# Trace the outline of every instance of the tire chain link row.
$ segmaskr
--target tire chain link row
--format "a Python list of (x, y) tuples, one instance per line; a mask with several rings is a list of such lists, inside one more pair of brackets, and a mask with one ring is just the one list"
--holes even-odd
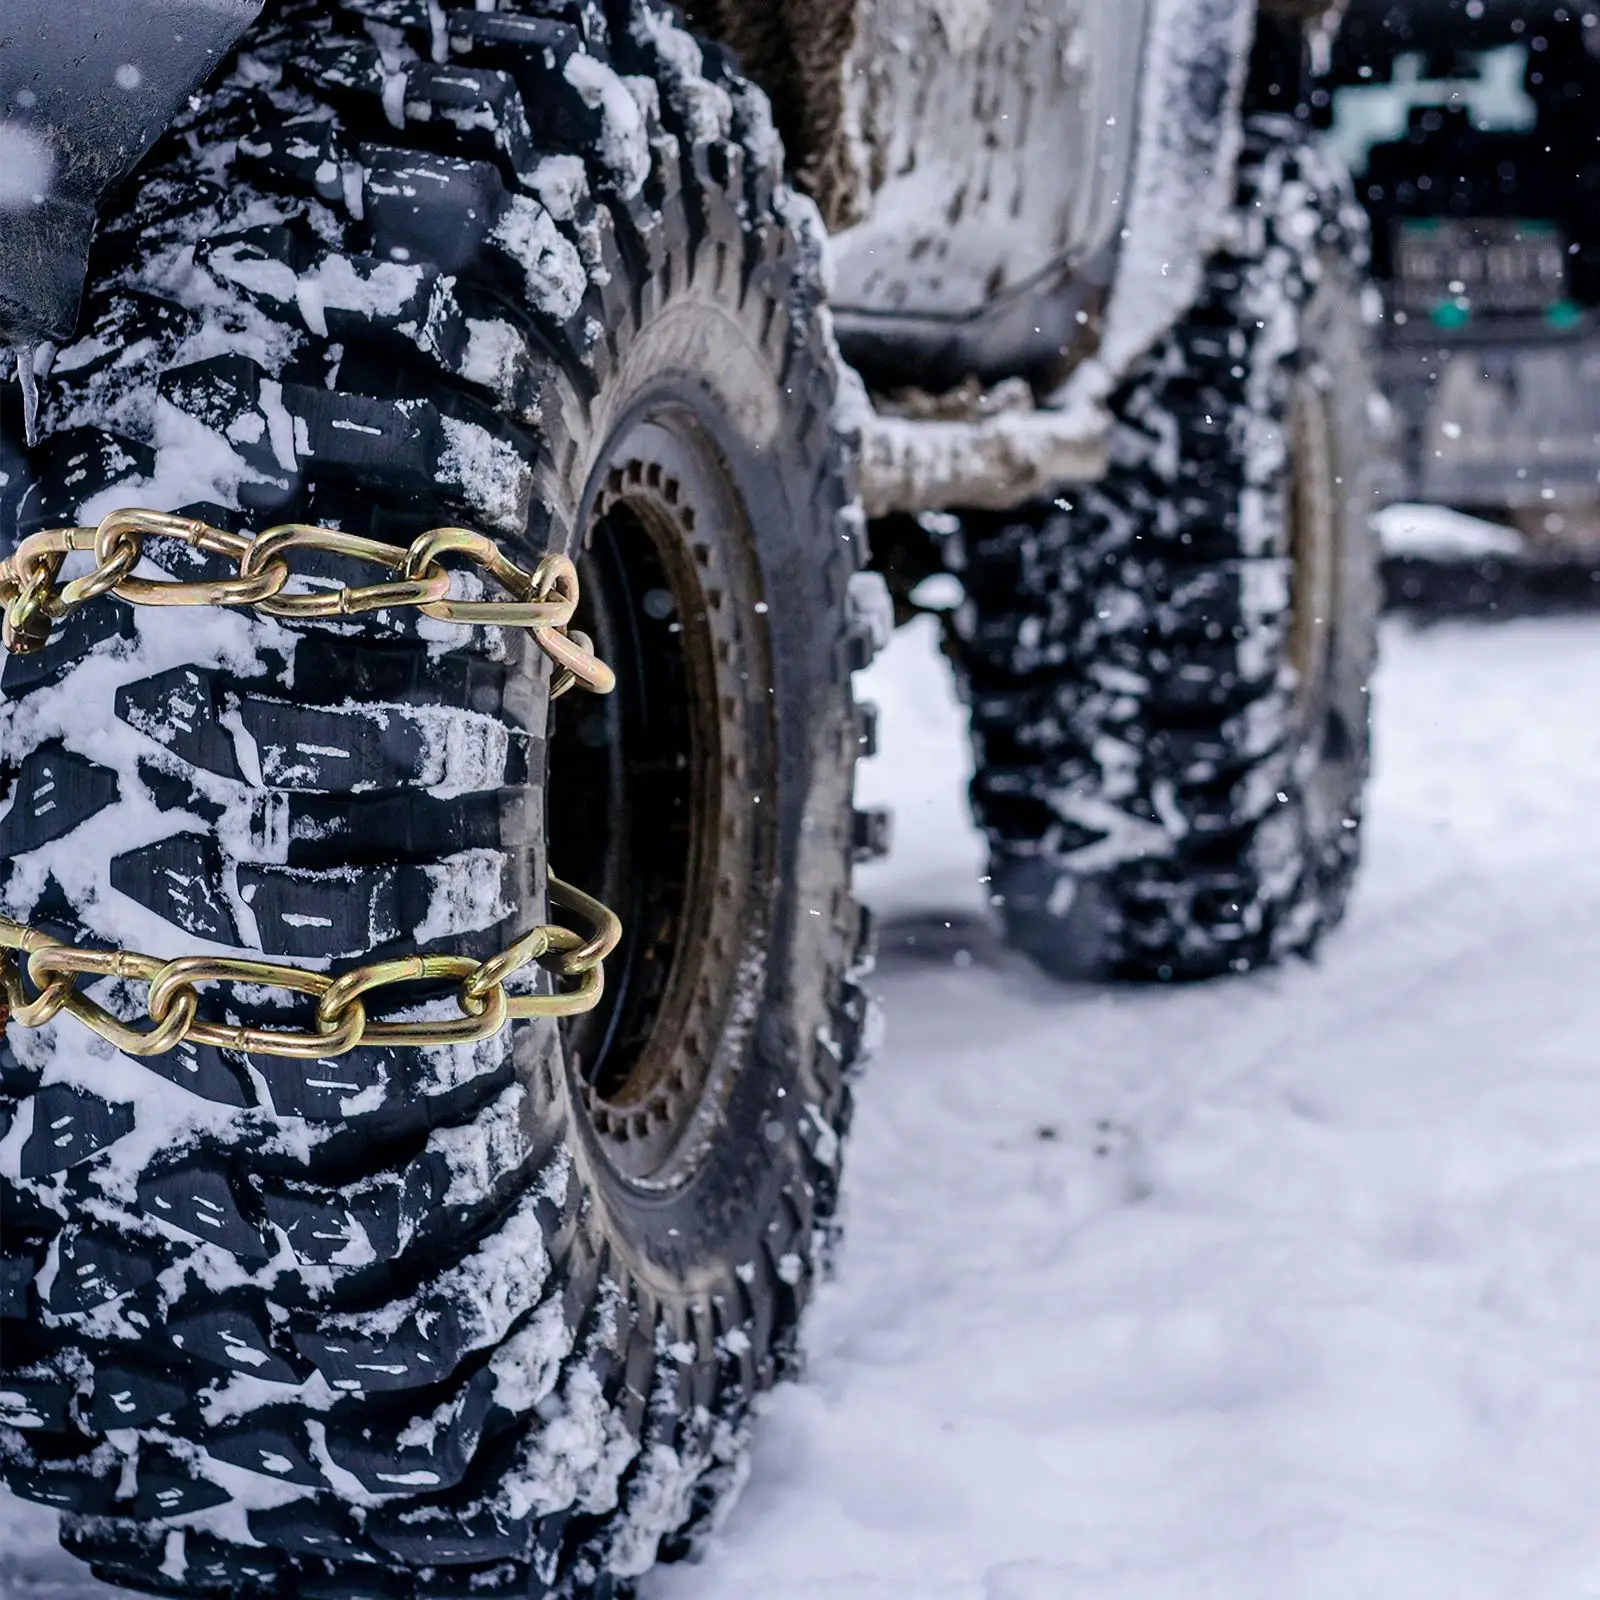
[[(65, 1012), (130, 1056), (160, 1055), (186, 1042), (237, 1051), (302, 1059), (335, 1057), (359, 1046), (437, 1046), (475, 1043), (499, 1032), (514, 1018), (576, 1015), (594, 1008), (604, 991), (603, 962), (621, 940), (621, 922), (606, 906), (551, 875), (548, 896), (588, 924), (589, 938), (557, 925), (538, 925), (488, 961), (449, 955), (410, 956), (358, 966), (337, 976), (300, 967), (240, 958), (201, 956), (167, 960), (134, 952), (76, 947), (0, 915), (0, 1021), (38, 1029)], [(113, 512), (96, 527), (58, 528), (30, 535), (0, 567), (4, 649), (20, 656), (43, 650), (55, 621), (107, 594), (135, 605), (243, 607), (290, 620), (338, 619), (407, 606), (452, 624), (526, 628), (557, 669), (552, 699), (574, 686), (609, 694), (616, 680), (587, 637), (569, 626), (580, 596), (576, 571), (569, 558), (551, 553), (526, 573), (484, 535), (460, 527), (441, 527), (420, 535), (407, 549), (307, 524), (287, 524), (251, 537), (167, 513), (130, 509)], [(201, 1018), (199, 986), (218, 983), (269, 987), (316, 998), (315, 1027), (298, 1030), (251, 1027)], [(146, 537), (173, 537), (204, 553), (236, 561), (238, 576), (192, 582), (135, 577)], [(406, 1022), (368, 1021), (368, 997), (404, 984), (455, 981), (459, 1016)], [(293, 573), (286, 557), (294, 550), (314, 551), (382, 567), (400, 577), (362, 587), (342, 585), (286, 594)], [(82, 978), (111, 978), (147, 984), (148, 1029), (125, 1023), (78, 989)], [(450, 599), (451, 575), (439, 565), (446, 555), (465, 557), (512, 595), (510, 600)], [(506, 982), (535, 962), (577, 987), (552, 994), (507, 993)], [(67, 556), (92, 553), (94, 569), (62, 583)]]

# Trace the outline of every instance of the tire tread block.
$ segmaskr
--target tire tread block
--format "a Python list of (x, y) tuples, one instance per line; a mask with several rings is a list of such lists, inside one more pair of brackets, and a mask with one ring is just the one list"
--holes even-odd
[(130, 1428), (184, 1411), (193, 1401), (192, 1388), (171, 1375), (129, 1362), (112, 1360), (96, 1363), (93, 1393), (87, 1408), (90, 1427), (98, 1434), (121, 1428)]
[(151, 1284), (157, 1275), (158, 1252), (136, 1244), (100, 1225), (71, 1225), (59, 1235), (55, 1276), (41, 1294), (42, 1303), (53, 1313), (62, 1316), (88, 1312)]
[(223, 892), (224, 860), (215, 839), (208, 834), (182, 833), (112, 858), (110, 870), (111, 886), (168, 922), (197, 937), (220, 944), (236, 946), (242, 943), (232, 908)]
[(171, 1319), (164, 1328), (168, 1341), (187, 1358), (215, 1371), (244, 1374), (268, 1382), (295, 1385), (303, 1381), (310, 1369), (289, 1359), (271, 1338), (264, 1310), (247, 1301), (212, 1305)]
[(431, 1386), (447, 1379), (474, 1346), (453, 1298), (422, 1295), (402, 1322), (390, 1332), (374, 1331), (305, 1329), (292, 1336), (297, 1353), (316, 1367), (332, 1388), (358, 1394)]
[(309, 1446), (303, 1413), (294, 1407), (276, 1407), (258, 1410), (245, 1419), (208, 1433), (205, 1439), (206, 1454), (273, 1480), (321, 1490), (329, 1485)]
[(0, 674), (0, 700), (15, 700), (60, 682), (75, 666), (102, 647), (133, 639), (137, 630), (132, 606), (109, 596), (94, 605), (79, 608), (54, 625), (45, 647), (35, 654), (22, 655), (6, 652)]
[[(325, 1435), (329, 1456), (338, 1467), (356, 1477), (371, 1494), (390, 1495), (402, 1490), (427, 1495), (455, 1487), (467, 1475), (493, 1406), (496, 1378), (487, 1366), (472, 1377), (454, 1398), (429, 1417), (411, 1420), (397, 1428), (330, 1424)], [(407, 1442), (411, 1434), (421, 1435), (421, 1442)]]
[(242, 165), (301, 192), (310, 192), (325, 203), (342, 208), (345, 202), (344, 178), (349, 159), (332, 124), (314, 117), (294, 117), (279, 124), (275, 115), (265, 119), (265, 125), (239, 141), (238, 149)]
[(115, 717), (195, 767), (242, 783), (245, 776), (236, 753), (235, 736), (222, 722), (227, 710), (227, 680), (217, 671), (182, 666), (121, 686), (115, 694)]
[(18, 855), (63, 837), (119, 799), (119, 787), (116, 773), (68, 750), (58, 741), (37, 748), (25, 758), (12, 789), (10, 809), (0, 819), (0, 860)]
[(227, 1177), (198, 1157), (139, 1181), (138, 1200), (143, 1214), (202, 1242), (216, 1246), (249, 1264), (265, 1264), (274, 1253), (264, 1244), (260, 1230), (246, 1220)]
[(57, 432), (42, 443), (43, 467), (33, 475), (33, 483), (16, 510), (18, 539), (40, 529), (76, 525), (81, 501), (114, 485), (151, 476), (155, 465), (155, 452), (151, 447), (120, 435), (88, 427), (74, 427)]
[(30, 1317), (30, 1292), (44, 1263), (43, 1247), (25, 1247), (19, 1243), (8, 1243), (0, 1259), (0, 1319), (24, 1320)]
[(136, 1115), (132, 1103), (114, 1102), (67, 1084), (57, 1083), (40, 1088), (32, 1097), (34, 1125), (21, 1153), (19, 1171), (23, 1178), (42, 1178), (84, 1162), (134, 1129)]
[(332, 870), (240, 864), (236, 870), (240, 893), (255, 915), (261, 949), (268, 955), (298, 957), (362, 957), (397, 940), (417, 937), (425, 927), (433, 938), (479, 932), (500, 922), (514, 903), (511, 862), (499, 851), (481, 851), (426, 867), (402, 865), (352, 866)]
[(404, 1252), (441, 1203), (449, 1186), (449, 1175), (422, 1156), (400, 1173), (383, 1175), (357, 1187), (341, 1191), (304, 1184), (268, 1187), (262, 1201), (268, 1221), (285, 1234), (298, 1260), (321, 1266), (360, 1265), (396, 1259)]
[(253, 1107), (257, 1102), (248, 1076), (237, 1063), (239, 1057), (213, 1047), (186, 1041), (164, 1054), (139, 1058), (138, 1064), (204, 1100), (241, 1109)]
[(150, 1520), (194, 1514), (227, 1503), (232, 1497), (224, 1487), (196, 1474), (188, 1464), (172, 1452), (145, 1444), (141, 1448), (138, 1461), (135, 1493), (126, 1506), (127, 1514), (139, 1520)]
[(249, 505), (265, 508), (283, 503), (290, 492), (292, 465), (279, 461), (273, 427), (262, 392), (267, 376), (256, 362), (240, 354), (218, 355), (165, 372), (157, 382), (160, 397), (226, 440), (228, 445), (259, 481), (241, 485), (241, 498)]
[(69, 1435), (77, 1432), (73, 1419), (73, 1409), (79, 1390), (78, 1382), (45, 1368), (16, 1372), (0, 1371), (0, 1426), (30, 1432), (35, 1431)]
[(69, 1462), (32, 1462), (8, 1461), (5, 1466), (4, 1484), (17, 1496), (67, 1513), (96, 1518), (111, 1515), (116, 1503), (116, 1480), (92, 1471), (86, 1472)]
[[(448, 1567), (496, 1560), (525, 1561), (532, 1555), (539, 1525), (530, 1511), (520, 1517), (498, 1506), (475, 1507), (463, 1513), (452, 1507), (414, 1509), (380, 1509), (368, 1521), (369, 1537), (376, 1546), (411, 1565)], [(564, 1519), (556, 1518), (559, 1531)]]
[(456, 792), (494, 791), (526, 780), (528, 740), (486, 715), (431, 706), (349, 704), (338, 706), (307, 705), (265, 696), (208, 669), (178, 668), (122, 686), (116, 694), (116, 716), (194, 767), (242, 783), (251, 779), (239, 754), (243, 748), (266, 788), (296, 792), (350, 794), (397, 788), (441, 788)]

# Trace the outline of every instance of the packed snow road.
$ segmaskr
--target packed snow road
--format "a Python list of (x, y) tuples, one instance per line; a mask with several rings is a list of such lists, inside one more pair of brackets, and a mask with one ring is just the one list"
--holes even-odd
[[(1577, 1600), (1600, 1593), (1600, 620), (1575, 619), (1387, 633), (1368, 859), (1351, 918), (1317, 966), (1179, 992), (1061, 990), (1000, 951), (984, 921), (979, 847), (964, 816), (962, 723), (925, 625), (900, 635), (866, 686), (883, 707), (882, 755), (862, 776), (863, 793), (898, 810), (898, 849), (866, 886), (884, 918), (883, 994), (889, 1042), (860, 1089), (841, 1270), (810, 1321), (810, 1375), (769, 1402), (748, 1488), (705, 1563), (647, 1579), (646, 1600)], [(82, 1600), (111, 1592), (74, 1578), (35, 1510), (0, 1503), (0, 1597)]]

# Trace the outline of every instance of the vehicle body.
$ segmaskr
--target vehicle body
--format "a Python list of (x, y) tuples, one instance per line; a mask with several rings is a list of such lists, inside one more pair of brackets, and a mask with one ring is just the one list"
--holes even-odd
[(1380, 356), (1384, 387), (1399, 416), (1397, 494), (1514, 523), (1532, 554), (1551, 556), (1591, 546), (1600, 530), (1600, 247), (1595, 156), (1600, 134), (1600, 11), (1586, 3), (1536, 4), (1513, 0), (1424, 0), (1399, 6), (1356, 0), (1333, 56), (1327, 90), (1334, 138), (1357, 172), (1357, 189), (1373, 222), (1373, 274), (1386, 305)]
[[(815, 20), (806, 4), (776, 7), (777, 29), (758, 11), (713, 4), (703, 24), (732, 43), (753, 75), (774, 93), (792, 162), (816, 192), (833, 236), (835, 322), (845, 355), (875, 389), (945, 391), (1025, 376), (1062, 417), (951, 429), (868, 428), (865, 497), (871, 512), (1009, 503), (1095, 475), (1109, 423), (1096, 404), (1194, 296), (1203, 261), (1218, 243), (1232, 196), (1233, 161), (1256, 23), (1256, 0), (1140, 0), (1130, 9), (1101, 0), (899, 3), (821, 6), (823, 47), (800, 54), (798, 34)], [(66, 337), (76, 320), (96, 204), (108, 196), (261, 8), (261, 0), (91, 0), (65, 14), (46, 0), (10, 0), (0, 55), (0, 119), (20, 170), (30, 149), (57, 178), (44, 196), (10, 195), (0, 257), (0, 331), (17, 350)], [(1331, 33), (1335, 0), (1266, 0), (1269, 25), (1303, 35), (1309, 22)], [(1050, 159), (1063, 148), (1095, 152), (1081, 162)], [(1054, 391), (1083, 366), (1070, 396)], [(1282, 88), (1286, 103), (1300, 96), (1299, 80)]]
[[(993, 899), (1014, 942), (1054, 973), (1164, 982), (1239, 971), (1307, 951), (1339, 920), (1357, 860), (1375, 615), (1360, 213), (1307, 136), (1309, 86), (1339, 10), (1318, 0), (695, 0), (685, 20), (655, 0), (0, 0), (0, 431), (0, 971), (11, 1018), (0, 1061), (0, 1480), (62, 1511), (65, 1544), (114, 1581), (181, 1592), (414, 1600), (544, 1594), (614, 1600), (653, 1560), (689, 1554), (737, 1487), (754, 1396), (795, 1368), (798, 1322), (832, 1239), (852, 1081), (872, 1042), (871, 925), (851, 895), (851, 865), (886, 848), (886, 819), (853, 809), (852, 774), (874, 725), (850, 684), (935, 572), (962, 592), (943, 624), (971, 711)], [(551, 901), (589, 918), (589, 935), (546, 921)]]

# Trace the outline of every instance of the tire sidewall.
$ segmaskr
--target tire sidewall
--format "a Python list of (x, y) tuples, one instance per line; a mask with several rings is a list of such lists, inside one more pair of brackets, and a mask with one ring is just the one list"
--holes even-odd
[(1322, 682), (1293, 761), (1304, 848), (1309, 860), (1307, 892), (1320, 901), (1348, 875), (1347, 856), (1353, 856), (1371, 762), (1370, 682), (1377, 654), (1377, 620), (1380, 610), (1376, 533), (1373, 517), (1377, 490), (1369, 332), (1362, 309), (1359, 283), (1347, 255), (1323, 252), (1318, 259), (1319, 278), (1300, 318), (1302, 378), (1318, 387), (1328, 409), (1334, 472), (1333, 618)]
[[(770, 704), (745, 710), (763, 721), (764, 770), (751, 775), (747, 803), (775, 807), (760, 906), (739, 961), (760, 970), (760, 1002), (734, 1001), (743, 1018), (726, 1031), (705, 1100), (684, 1138), (702, 1138), (697, 1166), (685, 1180), (665, 1190), (630, 1182), (612, 1166), (566, 1075), (564, 1094), (583, 1186), (604, 1212), (603, 1234), (634, 1277), (664, 1299), (700, 1294), (758, 1256), (772, 1219), (785, 1209), (806, 1211), (817, 1132), (832, 1122), (836, 1091), (814, 1071), (815, 1043), (828, 1028), (831, 978), (842, 966), (835, 906), (848, 891), (849, 774), (839, 761), (850, 701), (839, 658), (844, 619), (842, 583), (830, 584), (830, 553), (842, 567), (853, 470), (847, 440), (832, 423), (830, 345), (770, 314), (789, 303), (808, 263), (790, 240), (789, 249), (763, 262), (740, 298), (713, 271), (694, 273), (628, 338), (610, 375), (584, 412), (571, 500), (557, 511), (574, 552), (600, 488), (611, 443), (660, 407), (685, 408), (727, 471), (746, 513), (742, 539), (766, 609), (748, 620), (770, 677)], [(725, 1043), (735, 1028), (742, 1036), (732, 1052)]]
[[(999, 589), (956, 647), (978, 666), (979, 770), (973, 794), (992, 837), (994, 879), (1010, 941), (1059, 978), (1190, 978), (1242, 970), (1308, 948), (1341, 916), (1356, 858), (1369, 752), (1368, 692), (1378, 608), (1371, 515), (1375, 482), (1371, 382), (1357, 271), (1365, 259), (1364, 219), (1343, 181), (1293, 119), (1265, 115), (1247, 121), (1233, 226), (1196, 303), (1118, 388), (1110, 471), (1078, 494), (1070, 518), (1029, 510), (991, 536), (997, 573), (1006, 572), (1008, 540), (1023, 552), (1024, 596), (1011, 599)], [(1310, 381), (1325, 402), (1333, 484), (1331, 610), (1325, 669), (1309, 704), (1300, 706), (1290, 649), (1295, 583), (1296, 394)], [(989, 726), (1001, 753), (998, 772), (987, 770)]]

